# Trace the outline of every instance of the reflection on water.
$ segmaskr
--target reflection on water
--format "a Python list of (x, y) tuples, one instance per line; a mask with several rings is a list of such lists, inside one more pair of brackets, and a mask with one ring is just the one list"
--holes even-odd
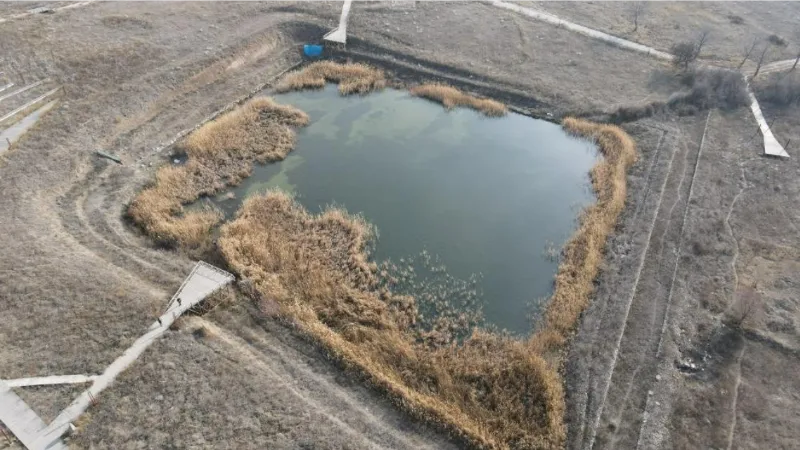
[(296, 149), (283, 162), (254, 168), (253, 175), (233, 191), (235, 199), (217, 203), (228, 214), (232, 214), (246, 195), (276, 187), (295, 193), (304, 206), (314, 213), (332, 202), (354, 213), (362, 213), (380, 232), (374, 255), (377, 260), (408, 261), (414, 255), (435, 255), (447, 269), (447, 277), (425, 277), (414, 282), (437, 292), (452, 292), (451, 301), (481, 304), (488, 322), (515, 332), (527, 332), (531, 329), (530, 303), (550, 295), (557, 262), (546, 256), (547, 245), (560, 247), (574, 229), (578, 210), (593, 200), (588, 185), (588, 171), (597, 156), (592, 144), (566, 135), (558, 125), (515, 114), (499, 119), (486, 118), (470, 110), (447, 111), (440, 106), (392, 89), (366, 96), (340, 97), (333, 85), (323, 91), (290, 93), (277, 96), (277, 101), (297, 106), (311, 115), (311, 124), (299, 132)]

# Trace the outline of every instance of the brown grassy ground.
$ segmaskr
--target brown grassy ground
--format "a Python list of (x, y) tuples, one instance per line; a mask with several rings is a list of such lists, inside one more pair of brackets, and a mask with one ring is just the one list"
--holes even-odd
[(210, 230), (221, 218), (220, 212), (212, 209), (184, 212), (183, 205), (191, 202), (203, 195), (212, 195), (225, 187), (237, 184), (251, 173), (253, 161), (261, 163), (283, 159), (293, 147), (295, 138), (294, 127), (304, 126), (309, 121), (306, 114), (290, 106), (280, 105), (265, 97), (257, 97), (216, 120), (206, 124), (188, 136), (177, 148), (189, 157), (183, 166), (164, 166), (157, 172), (155, 184), (142, 191), (133, 201), (128, 210), (130, 217), (148, 233), (160, 242), (181, 244), (196, 248), (207, 238)]
[(456, 107), (468, 107), (480, 112), (487, 116), (492, 116), (494, 117), (506, 115), (508, 110), (505, 105), (495, 100), (478, 98), (463, 92), (453, 87), (442, 84), (434, 83), (415, 86), (409, 90), (411, 94), (441, 103), (448, 109)]
[[(163, 158), (153, 150), (298, 61), (297, 37), (288, 33), (301, 20), (328, 28), (337, 21), (341, 4), (181, 3), (96, 2), (86, 7), (4, 23), (0, 30), (5, 76), (20, 85), (50, 76), (66, 87), (63, 106), (54, 109), (0, 161), (0, 205), (1, 243), (7, 258), (0, 259), (0, 290), (6, 326), (0, 336), (2, 377), (101, 372), (147, 327), (193, 264), (186, 256), (155, 248), (122, 220), (121, 212)], [(672, 414), (670, 423), (641, 430), (641, 436), (663, 436), (663, 448), (727, 447), (732, 437), (733, 448), (792, 448), (798, 439), (797, 358), (777, 341), (797, 345), (798, 317), (797, 255), (777, 250), (800, 247), (800, 220), (794, 207), (800, 191), (798, 159), (763, 159), (753, 119), (747, 111), (713, 115), (696, 177), (692, 176), (704, 118), (656, 117), (627, 127), (643, 154), (629, 178), (629, 202), (607, 250), (596, 293), (569, 348), (576, 349), (582, 332), (590, 344), (569, 357), (587, 383), (566, 383), (569, 410), (586, 414), (586, 420), (569, 420), (569, 431), (592, 428), (620, 330), (628, 323), (599, 431), (607, 435), (619, 430), (634, 435), (632, 445), (602, 446), (599, 435), (594, 448), (633, 448), (645, 415)], [(203, 340), (167, 338), (148, 351), (115, 386), (105, 391), (87, 426), (81, 447), (120, 448), (135, 445), (154, 448), (213, 447), (259, 448), (252, 443), (271, 441), (275, 447), (444, 448), (440, 440), (422, 446), (411, 422), (358, 384), (358, 377), (340, 373), (316, 353), (291, 350), (303, 342), (273, 320), (254, 320), (246, 311), (247, 322), (225, 322), (226, 330), (256, 332), (269, 341), (256, 347), (249, 334), (242, 341), (261, 357), (258, 371), (250, 359), (232, 357), (231, 346), (220, 344), (209, 358)], [(517, 89), (542, 102), (511, 101), (540, 114), (611, 108), (669, 95), (653, 86), (650, 75), (662, 63), (478, 2), (418, 2), (415, 9), (398, 11), (379, 4), (356, 2), (350, 28), (378, 54), (411, 67), (438, 71), (433, 78), (459, 85), (456, 78), (487, 77), (496, 89)], [(759, 337), (748, 337), (729, 362), (701, 352), (732, 295), (736, 272), (744, 283), (757, 279), (764, 300)], [(761, 29), (788, 36), (796, 3), (675, 4), (702, 15), (707, 7), (738, 8), (746, 26), (769, 15)], [(800, 142), (795, 109), (772, 126), (779, 139)], [(619, 17), (615, 2), (571, 3), (568, 9), (603, 8), (594, 16)], [(125, 166), (95, 160), (90, 149), (104, 148), (123, 157)], [(690, 356), (705, 369), (692, 375), (676, 370), (674, 361)], [(659, 357), (647, 338), (651, 335), (677, 350)], [(717, 39), (713, 30), (708, 54), (720, 43), (739, 51), (740, 39)], [(661, 321), (674, 272), (675, 289), (668, 320)], [(407, 71), (409, 84), (431, 79), (431, 74)], [(620, 373), (636, 378), (642, 386), (629, 392)], [(649, 355), (643, 366), (625, 357), (627, 341), (632, 355)], [(675, 24), (671, 17), (644, 17), (667, 28)], [(682, 231), (684, 247), (677, 272), (673, 268)], [(403, 439), (374, 439), (388, 429)], [(680, 23), (676, 33), (707, 25)], [(166, 397), (158, 410), (150, 410), (158, 393)], [(725, 373), (721, 383), (713, 366), (722, 363)], [(134, 17), (123, 24), (103, 18)], [(309, 370), (298, 377), (298, 360)], [(0, 16), (17, 4), (3, 3)], [(737, 240), (741, 254), (732, 268)], [(161, 344), (174, 347), (167, 359)], [(645, 262), (639, 278), (637, 271), (642, 254)], [(775, 114), (762, 104), (769, 121)], [(314, 414), (324, 408), (329, 419)], [(658, 393), (671, 383), (677, 389)]]
[(765, 59), (766, 62), (792, 58), (800, 47), (795, 20), (798, 9), (794, 2), (773, 2), (768, 5), (750, 2), (648, 2), (640, 17), (638, 29), (634, 32), (632, 13), (635, 2), (519, 2), (551, 13), (571, 21), (666, 51), (675, 43), (695, 39), (702, 30), (709, 30), (709, 38), (701, 57), (737, 65), (742, 60), (743, 49), (756, 37), (763, 41), (768, 36), (774, 34), (787, 41), (787, 46), (773, 46)]
[(310, 64), (299, 70), (287, 74), (275, 87), (276, 92), (285, 92), (306, 89), (322, 89), (326, 82), (338, 82), (340, 92), (344, 95), (356, 93), (363, 94), (384, 88), (386, 84), (384, 72), (364, 64), (342, 64), (330, 61), (321, 61)]

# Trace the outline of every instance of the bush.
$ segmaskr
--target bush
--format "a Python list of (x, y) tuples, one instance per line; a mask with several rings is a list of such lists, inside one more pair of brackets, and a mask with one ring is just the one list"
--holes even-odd
[(744, 78), (738, 71), (722, 69), (700, 69), (690, 71), (683, 75), (682, 80), (683, 84), (688, 87), (688, 91), (674, 94), (667, 103), (671, 106), (677, 106), (681, 104), (687, 104), (701, 109), (714, 108), (720, 108), (726, 110), (734, 109), (749, 104), (749, 99)]
[(740, 16), (736, 15), (728, 15), (728, 20), (729, 18), (730, 23), (738, 25), (744, 24), (745, 20)]
[(779, 36), (773, 34), (767, 37), (768, 42), (777, 46), (784, 47), (788, 44), (787, 43), (784, 39)]
[(694, 43), (688, 42), (681, 42), (675, 44), (670, 47), (670, 51), (674, 56), (673, 65), (680, 68), (687, 69), (690, 63), (692, 63), (697, 57), (696, 47)]
[(796, 72), (788, 76), (784, 76), (776, 81), (772, 81), (767, 83), (759, 83), (754, 86), (760, 100), (781, 107), (787, 107), (795, 105), (800, 105), (800, 76)]
[[(671, 111), (681, 115), (692, 115), (702, 110), (713, 108), (719, 108), (729, 110), (748, 105), (749, 101), (745, 80), (739, 72), (731, 70), (719, 69), (700, 69), (685, 72), (680, 75), (680, 82), (688, 89), (672, 93), (666, 102), (656, 101), (646, 104), (621, 106), (610, 114), (609, 120), (614, 123), (621, 123), (633, 121), (652, 116), (661, 112)], [(795, 95), (800, 95), (800, 83), (796, 83)]]

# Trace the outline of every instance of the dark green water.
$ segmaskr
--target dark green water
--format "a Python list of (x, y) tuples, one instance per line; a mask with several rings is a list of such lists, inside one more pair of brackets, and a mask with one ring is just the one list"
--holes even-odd
[(575, 228), (576, 217), (581, 208), (593, 200), (587, 175), (597, 156), (593, 144), (567, 136), (558, 125), (515, 114), (502, 118), (487, 118), (465, 108), (447, 112), (440, 105), (411, 97), (404, 91), (388, 90), (362, 97), (341, 97), (332, 84), (323, 91), (292, 93), (276, 96), (278, 102), (295, 105), (310, 114), (311, 125), (299, 132), (296, 149), (281, 163), (256, 167), (252, 176), (234, 190), (236, 199), (217, 202), (229, 215), (234, 213), (244, 196), (276, 187), (295, 193), (304, 206), (314, 213), (333, 202), (353, 213), (361, 213), (380, 230), (375, 253), (376, 260), (407, 258), (425, 251), (438, 256), (450, 275), (462, 279), (482, 273), (479, 290), (483, 292), (482, 304), (487, 321), (514, 332), (525, 333), (531, 331), (531, 312), (538, 311), (539, 301), (550, 295), (557, 262), (544, 255), (548, 245), (559, 249)]

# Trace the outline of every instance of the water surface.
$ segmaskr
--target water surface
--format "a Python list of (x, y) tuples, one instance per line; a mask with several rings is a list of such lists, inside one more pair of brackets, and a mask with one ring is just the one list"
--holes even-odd
[(550, 296), (557, 262), (545, 256), (547, 246), (560, 248), (575, 228), (575, 219), (581, 208), (593, 200), (587, 175), (597, 156), (593, 144), (566, 135), (558, 125), (512, 113), (503, 118), (487, 118), (466, 108), (446, 112), (440, 105), (409, 96), (406, 92), (391, 89), (365, 96), (341, 97), (332, 84), (322, 91), (290, 93), (276, 96), (278, 102), (295, 105), (311, 116), (311, 124), (299, 132), (295, 150), (281, 163), (255, 167), (253, 175), (233, 191), (237, 198), (218, 203), (230, 215), (247, 195), (276, 187), (295, 193), (300, 203), (314, 213), (331, 204), (343, 206), (352, 213), (361, 213), (380, 230), (375, 253), (376, 260), (399, 260), (425, 251), (438, 256), (450, 275), (462, 279), (481, 273), (480, 289), (485, 316), (490, 323), (520, 334), (531, 330), (531, 312), (537, 310), (538, 302)]

